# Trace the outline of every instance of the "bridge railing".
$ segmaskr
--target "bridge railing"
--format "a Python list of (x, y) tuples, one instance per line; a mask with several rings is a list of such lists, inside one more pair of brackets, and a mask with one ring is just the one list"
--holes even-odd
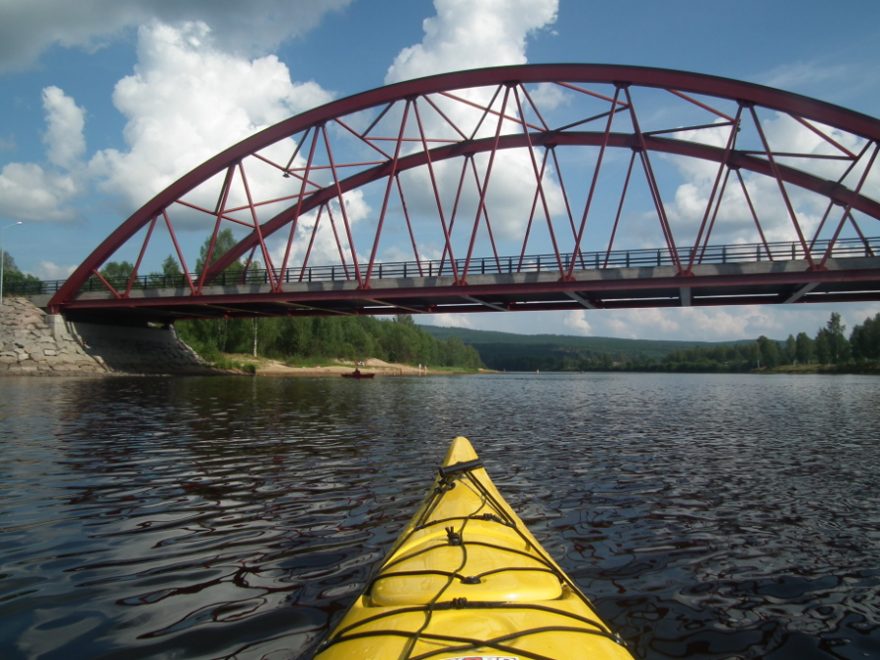
[[(574, 271), (642, 267), (653, 267), (695, 264), (748, 263), (805, 259), (807, 255), (799, 242), (786, 242), (709, 245), (692, 255), (690, 248), (677, 250), (675, 254), (667, 248), (582, 252), (574, 256)], [(559, 255), (553, 254), (476, 258), (455, 260), (455, 269), (450, 259), (375, 263), (371, 274), (372, 279), (438, 277), (458, 275), (481, 275), (552, 272), (567, 272), (571, 265), (572, 253)], [(355, 280), (355, 267), (351, 264), (287, 268), (280, 276), (281, 283), (288, 283)], [(880, 237), (837, 239), (830, 256), (835, 258), (873, 256), (880, 252)], [(187, 278), (183, 275), (148, 274), (139, 276), (130, 284), (132, 289), (188, 288)], [(9, 281), (4, 288), (7, 294), (34, 295), (55, 293), (66, 280), (45, 281)], [(212, 281), (211, 285), (264, 284), (269, 283), (269, 272), (251, 269), (245, 272), (223, 272)], [(817, 260), (826, 254), (830, 241), (816, 241), (809, 252)], [(106, 285), (98, 277), (92, 277), (82, 291), (106, 291)], [(129, 277), (106, 279), (115, 289), (125, 291), (129, 285)], [(368, 264), (357, 264), (362, 277), (367, 271)], [(189, 279), (196, 282), (198, 275), (192, 274)]]

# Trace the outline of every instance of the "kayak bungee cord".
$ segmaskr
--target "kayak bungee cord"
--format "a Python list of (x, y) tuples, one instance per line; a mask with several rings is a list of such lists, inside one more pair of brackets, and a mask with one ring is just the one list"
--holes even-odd
[(462, 654), (479, 658), (481, 653), (501, 654), (520, 660), (557, 660), (564, 657), (584, 657), (583, 649), (598, 658), (631, 658), (618, 636), (601, 621), (589, 600), (537, 542), (496, 489), (467, 439), (456, 438), (428, 496), (351, 609), (319, 648), (318, 658), (397, 658), (401, 660), (425, 660)]
[[(426, 605), (424, 611), (424, 620), (420, 628), (410, 638), (400, 656), (400, 660), (404, 660), (411, 657), (412, 650), (419, 638), (430, 624), (433, 613), (433, 607), (453, 582), (454, 578), (451, 574), (447, 579), (446, 583), (434, 596)], [(453, 574), (457, 574), (461, 570), (467, 565), (467, 548), (464, 544), (461, 536), (467, 521), (463, 521), (461, 532), (455, 533), (453, 527), (446, 528), (447, 534), (447, 540), (450, 545), (461, 546), (462, 555), (459, 566)], [(368, 593), (370, 593), (375, 583), (375, 579), (368, 588)], [(404, 538), (408, 538), (412, 535), (408, 535)]]

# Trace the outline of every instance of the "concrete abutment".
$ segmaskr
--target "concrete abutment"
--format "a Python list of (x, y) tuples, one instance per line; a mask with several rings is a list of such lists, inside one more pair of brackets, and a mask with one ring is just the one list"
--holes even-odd
[(179, 339), (172, 327), (120, 326), (66, 321), (61, 315), (48, 314), (25, 298), (5, 296), (0, 311), (0, 375), (44, 375), (77, 376), (112, 374), (199, 374), (216, 373), (192, 349)]

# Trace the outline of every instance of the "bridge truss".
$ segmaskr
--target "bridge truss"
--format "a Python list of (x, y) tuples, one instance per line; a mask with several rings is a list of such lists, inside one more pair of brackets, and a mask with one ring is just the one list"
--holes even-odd
[[(268, 127), (220, 153), (171, 184), (121, 223), (56, 291), (48, 306), (68, 314), (129, 313), (156, 319), (220, 315), (474, 311), (864, 300), (880, 300), (880, 265), (875, 254), (880, 216), (880, 120), (827, 103), (755, 84), (680, 71), (624, 66), (569, 64), (502, 67), (443, 74), (375, 89), (327, 104)], [(127, 260), (135, 266), (125, 281), (111, 280), (100, 271), (110, 260)], [(755, 254), (737, 265), (718, 257), (723, 249)], [(155, 283), (164, 259), (166, 274), (180, 273), (172, 288)], [(629, 253), (650, 253), (646, 263), (620, 262)], [(313, 280), (316, 269), (334, 274), (328, 283)], [(390, 264), (408, 264), (406, 273), (388, 268)], [(220, 254), (231, 232), (234, 246)]]

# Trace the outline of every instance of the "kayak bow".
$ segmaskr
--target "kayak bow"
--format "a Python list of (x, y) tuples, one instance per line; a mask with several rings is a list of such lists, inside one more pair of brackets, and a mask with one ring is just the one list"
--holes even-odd
[(601, 620), (586, 597), (541, 546), (497, 490), (466, 437), (455, 437), (436, 479), (421, 506), (363, 592), (320, 648), (317, 658), (323, 660), (374, 658), (459, 660), (483, 658), (499, 660), (586, 658), (607, 659), (632, 657), (614, 633)]

